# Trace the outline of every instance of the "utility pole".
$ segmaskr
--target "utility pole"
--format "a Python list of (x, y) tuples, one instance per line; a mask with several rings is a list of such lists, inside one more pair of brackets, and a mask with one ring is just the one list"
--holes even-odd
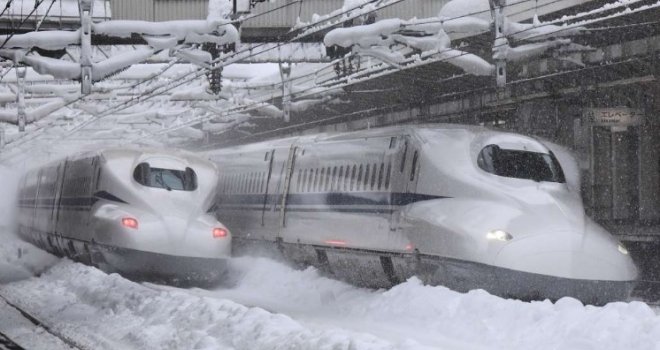
[(91, 93), (92, 83), (92, 51), (91, 40), (92, 20), (93, 0), (79, 0), (78, 4), (81, 22), (81, 39), (80, 43), (81, 51), (80, 59), (81, 71), (81, 90), (82, 94), (87, 94)]
[(15, 69), (17, 76), (17, 122), (20, 133), (25, 131), (26, 122), (25, 103), (24, 99), (25, 89), (25, 80), (27, 68), (25, 67), (20, 67), (16, 66)]
[[(504, 18), (503, 9), (506, 5), (506, 0), (489, 0), (494, 26), (493, 30), (494, 34), (494, 39), (493, 52), (496, 52), (501, 46), (508, 45), (508, 41), (503, 32), (504, 26)], [(506, 58), (498, 54), (495, 60), (496, 74), (496, 81), (497, 87), (506, 87)]]
[(292, 81), (290, 80), (291, 68), (291, 63), (282, 63), (280, 60), (279, 64), (281, 80), (282, 80), (282, 105), (284, 116), (284, 120), (286, 123), (290, 122), (291, 99), (292, 87)]

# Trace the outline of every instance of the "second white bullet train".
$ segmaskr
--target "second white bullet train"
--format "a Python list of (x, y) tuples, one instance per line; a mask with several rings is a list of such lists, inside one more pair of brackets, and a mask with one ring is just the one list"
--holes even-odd
[(18, 203), (18, 230), (21, 237), (53, 253), (100, 267), (107, 271), (117, 271), (134, 277), (183, 282), (216, 283), (224, 276), (231, 251), (231, 235), (228, 229), (208, 212), (213, 205), (218, 176), (218, 171), (214, 164), (188, 153), (171, 151), (121, 148), (82, 153), (33, 169), (26, 174), (20, 184)]
[(289, 259), (302, 265), (313, 265), (330, 274), (360, 285), (375, 287), (389, 286), (416, 275), (427, 283), (444, 285), (460, 291), (482, 288), (494, 294), (525, 299), (575, 297), (586, 303), (600, 304), (615, 300), (625, 300), (634, 287), (637, 270), (626, 250), (615, 238), (585, 215), (579, 192), (567, 184), (561, 164), (548, 146), (534, 138), (476, 127), (441, 125), (437, 126), (403, 126), (331, 135), (327, 134), (290, 138), (212, 151), (208, 154), (221, 170), (217, 200), (217, 214), (234, 233), (235, 249), (242, 251), (260, 246), (275, 247)]

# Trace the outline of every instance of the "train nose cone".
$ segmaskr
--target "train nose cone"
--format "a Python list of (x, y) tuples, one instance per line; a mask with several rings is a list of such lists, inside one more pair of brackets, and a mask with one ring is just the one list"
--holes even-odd
[(185, 238), (187, 229), (187, 219), (173, 215), (169, 216), (164, 216), (163, 221), (167, 235), (167, 239), (170, 243), (170, 247), (173, 249), (172, 254), (176, 253), (177, 248), (183, 248), (180, 243), (185, 242)]
[(599, 230), (588, 225), (589, 229), (584, 234), (570, 233), (552, 233), (537, 235), (513, 241), (502, 249), (497, 256), (495, 262), (497, 266), (514, 270), (563, 278), (586, 280), (619, 281), (634, 281), (637, 277), (637, 269), (629, 255), (623, 253), (618, 242), (607, 234), (603, 235)]

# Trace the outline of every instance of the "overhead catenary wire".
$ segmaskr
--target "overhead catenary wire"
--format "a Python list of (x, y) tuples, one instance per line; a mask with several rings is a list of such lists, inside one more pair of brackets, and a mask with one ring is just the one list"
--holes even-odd
[[(69, 135), (73, 134), (85, 126), (93, 122), (110, 114), (129, 107), (132, 102), (138, 101), (149, 94), (149, 98), (157, 96), (183, 84), (194, 80), (206, 74), (206, 70), (200, 68), (192, 76), (188, 74), (172, 79), (175, 81), (183, 79), (182, 83), (178, 83), (171, 87), (167, 87), (171, 82), (165, 85), (165, 91), (156, 93), (156, 90), (164, 86), (156, 87), (150, 91), (142, 93), (137, 97), (121, 103), (106, 110), (98, 114), (93, 118), (73, 128)], [(216, 64), (210, 70), (214, 70), (219, 69), (243, 59), (255, 56), (278, 48), (282, 45), (292, 42), (291, 40), (278, 43), (278, 45), (267, 47), (262, 51), (255, 53), (251, 53), (244, 57), (238, 56), (243, 53), (252, 51), (256, 48), (268, 45), (263, 43), (256, 46), (233, 53), (228, 58), (224, 57), (219, 57), (218, 59), (211, 61), (211, 65)], [(298, 31), (317, 26), (319, 23), (341, 15), (341, 13), (328, 17), (321, 21), (306, 25), (296, 29)], [(371, 3), (379, 1), (380, 0), (372, 0), (357, 6), (343, 12), (347, 13)], [(396, 2), (404, 1), (406, 0), (394, 0), (388, 3), (388, 6)], [(383, 8), (378, 8), (365, 12), (370, 13)], [(306, 33), (305, 36), (313, 34), (313, 33)]]
[[(298, 28), (295, 30), (304, 30), (315, 26), (324, 21), (332, 19), (359, 8), (366, 6), (366, 5), (381, 0), (371, 0), (347, 10), (328, 17), (321, 20)], [(78, 124), (68, 135), (70, 136), (78, 130), (80, 130), (79, 125), (83, 127), (100, 118), (91, 117), (91, 119)], [(192, 79), (186, 80), (179, 84), (177, 84), (165, 91), (168, 91), (185, 83), (194, 79), (196, 79), (200, 76), (206, 74), (202, 69), (199, 69)], [(25, 137), (23, 136), (19, 137), (19, 138), (7, 143), (6, 145), (14, 145), (19, 146), (25, 143), (23, 142), (18, 142)], [(68, 106), (75, 102), (79, 102), (85, 99), (85, 95), (83, 95), (67, 103), (63, 106), (60, 109)], [(242, 21), (257, 17), (264, 14), (258, 14), (256, 15), (246, 17), (235, 21)], [(259, 53), (248, 55), (247, 58), (273, 49), (277, 47), (277, 45)], [(387, 6), (399, 2), (405, 0), (394, 0), (389, 2)], [(218, 65), (213, 69), (218, 69), (223, 67), (230, 63)], [(221, 57), (213, 62), (221, 62), (221, 60), (225, 57)], [(176, 78), (173, 80), (177, 80), (187, 77), (184, 74), (182, 77)], [(365, 13), (369, 13), (381, 9), (377, 8)], [(314, 34), (313, 33), (306, 33), (302, 37), (309, 35)], [(232, 57), (238, 56), (238, 53), (233, 53)], [(159, 86), (149, 92), (150, 93), (157, 90)], [(295, 3), (294, 2), (285, 6), (279, 6), (282, 8)], [(146, 80), (152, 80), (157, 77), (151, 77)], [(131, 107), (129, 106), (119, 109), (119, 110)], [(130, 98), (129, 102), (136, 100)], [(262, 44), (257, 46), (262, 46), (266, 43)], [(144, 93), (140, 95), (144, 97)], [(150, 97), (157, 96), (158, 95), (153, 95)], [(170, 85), (168, 83), (164, 86)], [(139, 101), (139, 96), (138, 97), (138, 103)], [(283, 43), (278, 44), (282, 45)], [(119, 104), (123, 105), (124, 103)], [(233, 61), (229, 63), (235, 62)]]
[(35, 0), (35, 5), (34, 7), (27, 16), (23, 19), (19, 23), (18, 27), (12, 31), (12, 33), (8, 35), (0, 46), (0, 50), (4, 48), (4, 47), (7, 43), (17, 32), (23, 25), (32, 15), (45, 0)]
[[(186, 123), (182, 125), (178, 125), (171, 129), (167, 129), (159, 133), (160, 134), (167, 133), (180, 128), (196, 124), (207, 120), (194, 120), (190, 122), (186, 122)], [(467, 52), (463, 52), (463, 53), (437, 61), (435, 62), (445, 61), (449, 60), (465, 55), (470, 54)], [(527, 28), (511, 34), (514, 35), (518, 34), (538, 28), (539, 27), (533, 27), (531, 28)], [(253, 108), (254, 106), (247, 105), (245, 108), (237, 107), (237, 111), (243, 111), (247, 108)], [(565, 30), (572, 29), (569, 27), (564, 27), (552, 33), (559, 32)], [(332, 86), (326, 90), (333, 90), (338, 88), (341, 86)], [(500, 44), (493, 47), (498, 47), (503, 46), (508, 44)], [(255, 104), (260, 105), (266, 101), (260, 101)], [(310, 90), (316, 89), (316, 87), (312, 87)], [(549, 33), (543, 33), (543, 35), (547, 35)]]
[(6, 13), (4, 12), (8, 11), (11, 6), (11, 5), (13, 1), (14, 0), (8, 0), (4, 8), (0, 13), (0, 17), (1, 17)]
[[(145, 95), (144, 93), (136, 99), (128, 100), (134, 102), (133, 105), (147, 99), (157, 96), (181, 85), (185, 83), (195, 79), (202, 74), (198, 74), (190, 79), (184, 79), (179, 83), (173, 85), (171, 84), (165, 84), (167, 85), (157, 87), (146, 93), (151, 95)], [(314, 26), (319, 25), (319, 23), (315, 23), (308, 26)], [(161, 87), (165, 90), (158, 91)], [(335, 89), (338, 87), (331, 87), (331, 89)], [(487, 11), (481, 11), (478, 13), (482, 13)], [(260, 54), (264, 52), (260, 52), (256, 54)], [(460, 56), (463, 54), (455, 56), (456, 57)], [(519, 32), (524, 32), (524, 30), (523, 30)], [(220, 58), (224, 60), (224, 57)], [(144, 99), (140, 98), (144, 96)], [(299, 76), (295, 78), (300, 78)], [(263, 103), (262, 101), (258, 103)]]
[[(187, 122), (183, 125), (178, 125), (171, 129), (162, 130), (159, 134), (167, 133), (179, 128), (196, 124), (207, 120), (198, 120), (194, 121)], [(539, 36), (544, 36), (550, 34), (552, 34), (571, 29), (574, 27), (562, 27), (555, 31), (548, 33), (540, 33)], [(470, 53), (464, 52), (453, 56), (439, 60), (433, 62), (440, 62), (450, 60)], [(514, 35), (523, 33), (537, 28), (539, 27), (532, 27), (514, 32), (509, 35)], [(315, 91), (314, 95), (315, 94), (337, 89), (343, 86), (331, 86), (324, 90), (319, 92)], [(495, 45), (494, 48), (501, 47), (509, 44), (503, 44)], [(306, 90), (311, 91), (316, 89), (318, 87), (314, 86), (314, 87)], [(266, 101), (261, 101), (253, 105), (262, 104)], [(253, 106), (247, 105), (248, 109)], [(222, 115), (227, 117), (227, 114)], [(242, 110), (241, 107), (237, 109)], [(448, 79), (454, 79), (453, 77)]]

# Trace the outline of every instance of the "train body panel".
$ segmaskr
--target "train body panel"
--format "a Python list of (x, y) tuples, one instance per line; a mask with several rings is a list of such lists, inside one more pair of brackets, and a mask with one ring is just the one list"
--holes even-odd
[[(19, 232), (22, 237), (54, 253), (103, 267), (108, 270), (166, 277), (199, 278), (206, 276), (213, 278), (221, 275), (231, 249), (231, 236), (227, 228), (208, 212), (213, 205), (217, 183), (217, 169), (213, 164), (186, 153), (123, 149), (110, 149), (71, 157), (28, 172), (21, 183), (19, 198)], [(189, 262), (201, 259), (208, 268), (204, 271)], [(178, 264), (188, 268), (177, 268)], [(156, 265), (148, 262), (159, 261)]]
[[(579, 192), (567, 183), (558, 160), (550, 148), (534, 138), (470, 126), (445, 125), (395, 127), (331, 135), (312, 135), (211, 151), (207, 154), (221, 169), (217, 208), (218, 217), (232, 217), (229, 226), (235, 234), (236, 243), (249, 246), (270, 245), (290, 259), (303, 265), (314, 265), (328, 273), (361, 285), (380, 287), (394, 284), (416, 274), (429, 283), (440, 283), (459, 290), (483, 288), (497, 294), (526, 298), (574, 296), (588, 302), (600, 303), (625, 298), (633, 287), (637, 271), (626, 251), (613, 237), (585, 216)], [(253, 180), (266, 179), (267, 187)], [(270, 166), (269, 157), (276, 159)]]

